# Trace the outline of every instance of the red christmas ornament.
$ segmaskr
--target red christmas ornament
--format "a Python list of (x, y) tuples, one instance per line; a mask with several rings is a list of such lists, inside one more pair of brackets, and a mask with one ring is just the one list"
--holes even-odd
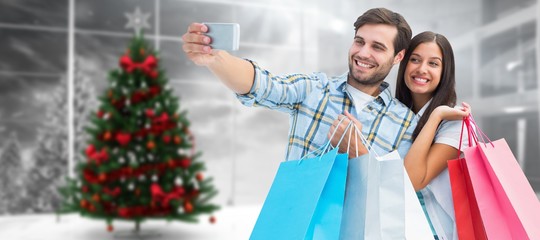
[(169, 159), (169, 161), (167, 162), (170, 168), (173, 168), (175, 165), (175, 161), (173, 159)]
[(202, 181), (203, 179), (203, 174), (199, 172), (199, 173), (196, 174), (196, 178), (198, 181)]
[(172, 138), (168, 135), (164, 135), (162, 139), (164, 143), (168, 144), (169, 142), (170, 144), (171, 139)]
[(167, 113), (165, 112), (163, 112), (160, 116), (154, 119), (153, 122), (159, 124), (165, 124), (169, 121), (169, 117)]
[(216, 220), (216, 217), (215, 216), (211, 216), (209, 219), (209, 221), (211, 224), (215, 224)]
[(91, 156), (95, 151), (95, 149), (94, 145), (90, 144), (91, 145), (87, 145), (89, 146), (87, 147), (85, 152), (87, 156)]
[(123, 208), (118, 208), (118, 215), (125, 218), (129, 218), (131, 215), (131, 214), (128, 208), (122, 207)]
[(88, 204), (88, 202), (87, 201), (83, 199), (83, 200), (80, 201), (80, 207), (84, 209), (86, 209), (86, 208)]
[(97, 203), (98, 202), (100, 201), (100, 198), (98, 194), (94, 194), (92, 197), (92, 200)]
[(153, 141), (149, 141), (147, 144), (147, 148), (150, 150), (154, 149), (155, 147), (155, 143)]
[(158, 76), (158, 72), (156, 71), (152, 71), (147, 75), (152, 79), (156, 79)]
[(94, 212), (96, 209), (94, 205), (93, 204), (89, 204), (88, 209), (90, 212)]
[(99, 110), (96, 114), (98, 118), (102, 118), (104, 114), (105, 113), (101, 110)]
[(108, 131), (104, 133), (103, 138), (105, 141), (109, 141), (110, 140), (112, 135), (110, 131)]
[(95, 183), (99, 181), (98, 180), (94, 173), (88, 169), (85, 169), (83, 172), (83, 176), (85, 180), (91, 183)]
[(105, 173), (101, 173), (98, 177), (98, 180), (101, 182), (105, 182), (107, 179), (107, 177)]
[(154, 117), (155, 114), (153, 109), (147, 109), (146, 108), (145, 113), (148, 118), (150, 118)]
[(184, 159), (180, 160), (179, 166), (185, 169), (187, 169), (191, 164), (191, 160), (186, 158), (187, 159)]
[(83, 193), (87, 193), (89, 190), (87, 185), (83, 185), (82, 187), (82, 191)]
[(174, 143), (178, 145), (179, 144), (182, 142), (181, 138), (179, 136), (175, 136), (174, 139)]
[(184, 209), (186, 213), (189, 213), (193, 211), (193, 206), (189, 201), (185, 201), (184, 204)]
[(156, 143), (155, 145), (154, 141), (148, 141), (150, 142), (146, 143), (146, 148), (147, 146), (148, 150), (152, 150), (152, 149), (156, 148)]
[(197, 197), (199, 194), (200, 193), (198, 189), (193, 189), (190, 193), (190, 197), (193, 198)]
[(114, 230), (113, 226), (109, 224), (107, 227), (107, 231), (112, 232)]
[(131, 139), (131, 135), (128, 133), (127, 133), (120, 132), (116, 134), (116, 139), (119, 143), (119, 144), (123, 146), (127, 145), (130, 141)]
[(142, 101), (143, 99), (144, 101), (145, 96), (144, 92), (139, 91), (135, 91), (132, 95), (131, 98), (131, 102), (134, 104), (136, 104)]
[(159, 94), (160, 93), (160, 89), (159, 86), (153, 86), (149, 88), (149, 93), (150, 97), (153, 97)]

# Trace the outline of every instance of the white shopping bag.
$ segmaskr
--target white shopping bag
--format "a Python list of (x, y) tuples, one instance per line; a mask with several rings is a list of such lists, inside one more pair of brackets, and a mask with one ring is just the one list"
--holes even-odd
[(367, 239), (371, 240), (394, 239), (427, 239), (433, 239), (433, 235), (413, 187), (403, 165), (403, 161), (396, 150), (379, 158), (371, 149), (370, 153), (350, 160), (349, 165), (342, 221), (340, 233), (340, 239)]

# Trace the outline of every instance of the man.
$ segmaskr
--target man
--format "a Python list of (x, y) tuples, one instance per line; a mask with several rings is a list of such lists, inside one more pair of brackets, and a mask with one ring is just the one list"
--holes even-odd
[(343, 132), (350, 120), (358, 127), (378, 154), (384, 154), (397, 149), (404, 157), (411, 144), (411, 134), (414, 129), (414, 113), (404, 105), (392, 97), (388, 85), (384, 80), (393, 66), (401, 61), (412, 35), (409, 25), (402, 16), (384, 8), (370, 9), (356, 20), (354, 40), (350, 48), (348, 57), (349, 71), (341, 76), (329, 78), (323, 73), (301, 74), (292, 74), (281, 76), (274, 76), (250, 60), (245, 60), (231, 55), (225, 51), (210, 49), (211, 38), (203, 34), (209, 29), (201, 23), (192, 23), (182, 38), (184, 42), (183, 50), (196, 65), (205, 66), (235, 92), (245, 106), (262, 106), (290, 113), (290, 131), (286, 160), (300, 159), (309, 152), (314, 151), (327, 142), (331, 132), (337, 131), (330, 143), (335, 146), (343, 134), (347, 134), (339, 147), (341, 152), (349, 151), (351, 158), (368, 151), (360, 144), (360, 137), (349, 144), (349, 131)]

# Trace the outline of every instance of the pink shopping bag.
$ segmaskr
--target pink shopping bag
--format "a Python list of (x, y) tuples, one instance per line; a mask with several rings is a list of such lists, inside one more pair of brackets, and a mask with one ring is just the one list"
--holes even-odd
[[(485, 230), (488, 239), (540, 239), (540, 229), (538, 225), (540, 221), (540, 202), (526, 178), (505, 140), (501, 139), (493, 142), (489, 140), (485, 143), (478, 141), (478, 137), (487, 137), (478, 127), (472, 118), (467, 118), (465, 122), (469, 132), (474, 137), (469, 141), (475, 141), (476, 146), (470, 147), (464, 150), (466, 167), (470, 177), (471, 183)], [(474, 132), (475, 127), (480, 135)]]

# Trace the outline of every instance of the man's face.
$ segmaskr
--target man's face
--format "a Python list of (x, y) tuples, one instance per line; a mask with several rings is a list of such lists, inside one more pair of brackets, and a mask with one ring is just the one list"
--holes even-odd
[(394, 40), (397, 35), (397, 28), (392, 26), (383, 24), (366, 24), (359, 28), (356, 33), (353, 43), (349, 51), (349, 84), (359, 86), (357, 85), (371, 86), (378, 85), (383, 81), (390, 71), (393, 65), (399, 63), (403, 56), (403, 50), (394, 57), (394, 48), (393, 44)]

